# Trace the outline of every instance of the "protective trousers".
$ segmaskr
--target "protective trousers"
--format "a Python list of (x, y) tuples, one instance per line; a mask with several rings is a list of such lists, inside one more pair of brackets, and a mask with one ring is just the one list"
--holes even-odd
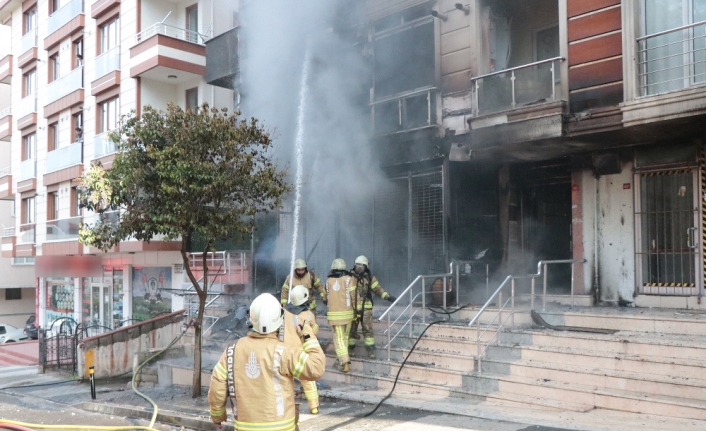
[[(361, 326), (364, 339), (364, 343), (366, 347), (375, 346), (374, 334), (373, 327), (373, 314), (371, 309), (364, 309)], [(358, 320), (352, 321), (348, 344), (351, 348), (355, 345), (358, 337), (357, 332), (358, 324)]]
[(348, 339), (350, 331), (351, 324), (349, 323), (345, 325), (332, 325), (334, 333), (334, 345), (339, 364), (345, 364), (351, 362), (348, 353)]
[(319, 407), (319, 397), (316, 382), (312, 381), (300, 380), (306, 399), (307, 399), (310, 410), (314, 409)]

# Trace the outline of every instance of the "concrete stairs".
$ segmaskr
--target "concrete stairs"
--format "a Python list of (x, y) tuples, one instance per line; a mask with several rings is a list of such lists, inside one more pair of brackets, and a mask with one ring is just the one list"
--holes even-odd
[[(460, 400), (469, 405), (497, 405), (569, 412), (607, 411), (706, 421), (706, 371), (704, 359), (706, 352), (706, 316), (673, 310), (630, 310), (576, 307), (541, 313), (549, 324), (621, 330), (613, 334), (555, 331), (531, 328), (528, 315), (516, 315), (516, 327), (503, 330), (483, 358), (481, 374), (477, 369), (476, 329), (467, 327), (463, 321), (440, 324), (429, 329), (401, 371), (393, 397), (407, 398), (417, 396), (435, 399)], [(426, 324), (414, 323), (411, 337), (406, 329), (394, 342), (387, 362), (386, 337), (381, 335), (387, 323), (376, 323), (377, 360), (368, 360), (360, 339), (348, 375), (336, 371), (332, 346), (328, 346), (328, 369), (324, 379), (339, 389), (349, 386), (386, 393), (392, 386), (401, 362)], [(326, 324), (321, 324), (320, 338), (324, 344), (330, 333)], [(470, 319), (475, 311), (467, 309), (462, 317)], [(494, 315), (490, 312), (482, 319), (488, 323)], [(486, 333), (483, 338), (488, 341), (494, 334)]]

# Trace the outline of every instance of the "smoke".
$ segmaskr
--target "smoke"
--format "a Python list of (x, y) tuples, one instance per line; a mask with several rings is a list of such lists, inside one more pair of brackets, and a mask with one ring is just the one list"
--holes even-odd
[[(372, 253), (372, 205), (374, 193), (385, 182), (369, 145), (370, 115), (367, 103), (370, 76), (362, 51), (364, 44), (358, 44), (354, 26), (362, 21), (362, 2), (347, 0), (316, 0), (304, 2), (278, 2), (262, 0), (250, 1), (243, 5), (241, 12), (240, 46), (242, 110), (245, 117), (257, 117), (273, 135), (275, 143), (274, 157), (280, 165), (289, 167), (290, 180), (294, 180), (295, 141), (303, 64), (308, 54), (310, 60), (306, 107), (304, 114), (303, 179), (301, 214), (302, 219), (296, 257), (310, 257), (309, 268), (316, 267), (323, 276), (335, 257), (343, 257), (350, 266), (357, 255)], [(275, 253), (278, 259), (289, 259), (291, 233), (281, 226)], [(285, 205), (285, 211), (293, 209), (291, 201)]]

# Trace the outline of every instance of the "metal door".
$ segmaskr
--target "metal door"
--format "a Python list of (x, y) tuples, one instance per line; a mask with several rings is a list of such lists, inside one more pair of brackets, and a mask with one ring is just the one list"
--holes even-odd
[(699, 276), (701, 269), (699, 262), (700, 231), (698, 227), (699, 201), (697, 169), (686, 169), (640, 173), (636, 175), (636, 246), (636, 262), (639, 293), (659, 295), (698, 295), (702, 281)]

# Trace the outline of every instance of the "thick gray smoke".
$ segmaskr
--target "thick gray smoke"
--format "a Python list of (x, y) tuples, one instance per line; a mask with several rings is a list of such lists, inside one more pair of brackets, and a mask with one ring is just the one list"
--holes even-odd
[[(296, 133), (302, 70), (307, 51), (310, 61), (305, 118), (303, 161), (304, 167), (301, 216), (297, 255), (309, 259), (309, 267), (315, 267), (322, 276), (327, 272), (332, 259), (340, 255), (350, 265), (358, 254), (372, 255), (372, 209), (375, 190), (384, 187), (384, 179), (372, 154), (369, 142), (370, 117), (367, 94), (370, 84), (362, 44), (356, 44), (355, 24), (362, 21), (360, 1), (342, 0), (323, 0), (292, 2), (258, 0), (246, 2), (241, 11), (241, 109), (246, 117), (255, 116), (274, 134), (276, 146), (275, 157), (280, 165), (289, 167), (290, 180), (294, 180), (294, 145)], [(288, 260), (292, 235), (285, 230), (279, 234), (274, 258)], [(284, 210), (292, 210), (291, 198)]]

